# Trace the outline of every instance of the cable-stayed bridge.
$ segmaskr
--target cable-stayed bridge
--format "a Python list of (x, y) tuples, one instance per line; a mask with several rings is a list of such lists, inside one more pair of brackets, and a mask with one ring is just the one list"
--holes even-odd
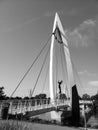
[[(48, 112), (51, 112), (51, 118), (54, 119), (60, 118), (58, 114), (58, 111), (66, 110), (66, 111), (70, 110), (74, 107), (73, 103), (75, 99), (73, 98), (78, 98), (77, 95), (77, 85), (78, 87), (76, 80), (75, 81), (74, 71), (76, 72), (74, 69), (75, 66), (74, 65), (70, 55), (68, 43), (68, 39), (67, 38), (61, 22), (59, 17), (57, 13), (55, 15), (53, 30), (46, 43), (41, 50), (33, 62), (20, 81), (11, 95), (11, 97), (12, 97), (28, 74), (34, 65), (39, 59), (40, 55), (44, 52), (46, 48), (48, 48), (45, 55), (44, 54), (44, 59), (39, 72), (38, 76), (35, 82), (35, 84), (30, 94), (30, 97), (32, 97), (37, 87), (38, 82), (40, 77), (42, 73), (46, 63), (48, 64), (47, 67), (48, 68), (46, 72), (45, 77), (43, 88), (43, 92), (44, 91), (46, 84), (46, 79), (48, 83), (48, 89), (47, 87), (50, 97), (50, 99), (31, 99), (31, 98), (28, 100), (18, 100), (17, 103), (14, 101), (9, 101), (10, 104), (8, 113), (13, 115), (23, 113), (24, 115), (26, 114), (29, 116), (33, 116), (41, 114)], [(86, 102), (81, 101), (77, 103), (80, 104), (88, 104), (92, 103), (90, 101), (86, 101)], [(73, 86), (75, 89), (72, 91)], [(77, 72), (76, 74), (79, 79)], [(51, 42), (48, 41), (52, 40), (51, 41)], [(62, 94), (63, 96), (63, 97), (61, 96)], [(48, 62), (47, 60), (48, 58)], [(76, 97), (75, 95), (76, 93)]]

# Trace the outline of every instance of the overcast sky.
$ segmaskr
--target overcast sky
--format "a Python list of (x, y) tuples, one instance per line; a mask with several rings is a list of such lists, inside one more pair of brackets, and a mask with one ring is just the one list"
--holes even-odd
[[(53, 24), (55, 13), (58, 12), (62, 22), (65, 31), (69, 41), (69, 47), (72, 59), (79, 75), (84, 88), (87, 93), (92, 95), (97, 93), (98, 89), (98, 1), (96, 0), (0, 0), (0, 86), (5, 86), (5, 91), (8, 96), (11, 94), (26, 71), (31, 64), (45, 42), (49, 37), (52, 31)], [(15, 95), (24, 96), (28, 95), (30, 89), (32, 89), (34, 85), (34, 80), (36, 76), (36, 69), (39, 67), (37, 65), (30, 73), (17, 91), (16, 91)], [(38, 87), (37, 91), (41, 90)]]

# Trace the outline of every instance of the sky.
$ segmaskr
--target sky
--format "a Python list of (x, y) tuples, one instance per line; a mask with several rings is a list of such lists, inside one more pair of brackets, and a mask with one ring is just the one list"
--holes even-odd
[[(4, 86), (6, 95), (10, 96), (19, 82), (22, 78), (24, 74), (32, 63), (44, 44), (47, 40), (52, 32), (53, 23), (56, 11), (58, 13), (62, 22), (65, 33), (67, 37), (69, 48), (71, 54), (71, 58), (74, 63), (76, 69), (79, 76), (84, 89), (84, 93), (89, 93), (87, 94), (93, 95), (97, 93), (98, 89), (98, 0), (0, 0), (0, 86)], [(37, 76), (37, 71), (41, 63), (41, 59), (39, 64), (34, 67), (30, 72), (26, 78), (17, 90), (14, 96), (25, 96), (29, 94), (29, 90), (34, 87), (35, 80)], [(35, 91), (40, 92), (40, 87)], [(43, 85), (39, 83), (41, 85)]]

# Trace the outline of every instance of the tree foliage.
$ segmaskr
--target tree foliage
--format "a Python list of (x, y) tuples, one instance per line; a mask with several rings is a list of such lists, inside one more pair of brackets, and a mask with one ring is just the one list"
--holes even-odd
[(6, 96), (4, 92), (4, 87), (2, 87), (4, 86), (0, 87), (0, 100), (4, 100), (6, 97)]
[(46, 97), (46, 94), (38, 94), (40, 95), (36, 95), (35, 98), (36, 99), (46, 99), (47, 95)]
[(67, 99), (67, 96), (63, 93), (59, 94), (57, 94), (56, 97), (56, 99), (60, 99), (63, 100)]
[(82, 96), (82, 100), (90, 100), (91, 99), (90, 96), (91, 95), (85, 94)]
[(97, 94), (92, 96), (91, 97), (92, 100), (94, 100), (98, 101), (98, 91)]
[(92, 96), (91, 98), (93, 101), (93, 111), (94, 115), (97, 115), (98, 117), (98, 91), (97, 94)]

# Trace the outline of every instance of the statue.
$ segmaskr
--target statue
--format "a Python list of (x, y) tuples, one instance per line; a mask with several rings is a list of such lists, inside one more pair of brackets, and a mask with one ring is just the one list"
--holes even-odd
[(63, 81), (61, 80), (62, 81), (58, 81), (58, 82), (59, 94), (61, 94), (61, 85)]

